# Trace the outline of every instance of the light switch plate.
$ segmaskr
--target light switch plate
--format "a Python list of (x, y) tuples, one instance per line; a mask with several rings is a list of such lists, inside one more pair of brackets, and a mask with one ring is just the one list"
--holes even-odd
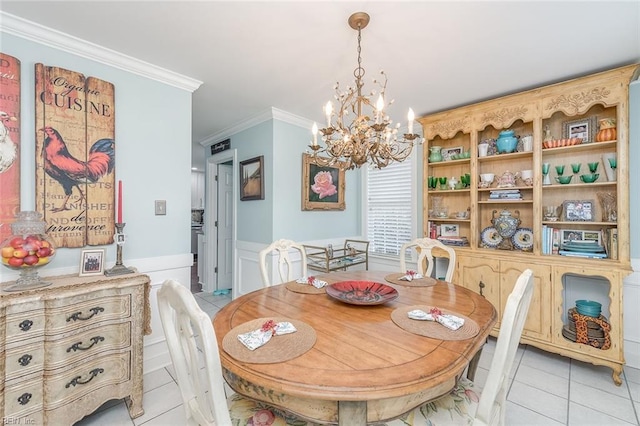
[(155, 200), (155, 215), (166, 215), (166, 200)]

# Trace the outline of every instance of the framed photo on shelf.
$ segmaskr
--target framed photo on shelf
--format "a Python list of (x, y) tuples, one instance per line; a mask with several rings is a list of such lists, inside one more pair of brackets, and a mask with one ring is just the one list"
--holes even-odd
[(442, 224), (441, 227), (441, 236), (446, 237), (455, 237), (459, 236), (459, 225), (457, 224)]
[(584, 119), (569, 121), (565, 121), (563, 124), (563, 138), (581, 138), (583, 144), (593, 142), (596, 128), (596, 122), (595, 117), (589, 117)]
[(601, 246), (602, 240), (602, 236), (600, 231), (584, 230), (579, 230), (561, 229), (561, 238), (562, 244), (578, 241), (583, 242), (594, 242)]
[(239, 162), (240, 186), (240, 201), (257, 200), (264, 200), (264, 172), (263, 155)]
[(460, 147), (456, 147), (444, 149), (441, 150), (441, 154), (443, 158), (443, 161), (448, 161), (453, 159), (452, 156), (458, 154), (462, 154), (463, 152), (463, 146), (458, 146)]
[(303, 154), (302, 187), (302, 211), (315, 210), (345, 210), (345, 162), (339, 162), (333, 166), (325, 166), (318, 164), (312, 156), (308, 154)]
[(593, 200), (567, 200), (563, 202), (563, 209), (564, 221), (594, 221), (594, 205)]
[(105, 249), (92, 249), (90, 250), (82, 250), (81, 254), (80, 265), (80, 269), (79, 276), (85, 276), (102, 275), (104, 272), (104, 265)]

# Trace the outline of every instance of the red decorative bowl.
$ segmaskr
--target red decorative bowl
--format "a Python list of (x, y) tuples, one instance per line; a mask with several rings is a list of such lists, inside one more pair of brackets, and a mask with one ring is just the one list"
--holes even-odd
[(396, 289), (385, 284), (369, 281), (343, 281), (331, 285), (326, 288), (327, 295), (345, 303), (357, 305), (376, 305), (385, 303), (393, 300), (398, 297), (398, 293)]

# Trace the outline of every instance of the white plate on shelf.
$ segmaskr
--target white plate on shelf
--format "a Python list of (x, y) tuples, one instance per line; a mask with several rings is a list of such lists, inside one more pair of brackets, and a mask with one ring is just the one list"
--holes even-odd
[(482, 230), (481, 237), (482, 243), (486, 246), (490, 248), (496, 248), (501, 243), (503, 239), (498, 232), (494, 226), (489, 226)]
[(528, 228), (518, 228), (515, 233), (512, 237), (512, 242), (515, 248), (519, 249), (524, 251), (529, 250), (533, 247), (533, 234), (532, 229)]

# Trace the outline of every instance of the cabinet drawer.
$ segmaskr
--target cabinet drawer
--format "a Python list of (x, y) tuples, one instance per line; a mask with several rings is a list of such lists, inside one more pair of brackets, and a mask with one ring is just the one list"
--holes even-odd
[(75, 303), (69, 303), (76, 299), (86, 299), (85, 295), (59, 300), (50, 300), (47, 307), (47, 334), (49, 335), (64, 332), (82, 327), (86, 327), (98, 322), (110, 320), (119, 320), (131, 317), (131, 294), (119, 294), (117, 295), (93, 298)]
[(116, 387), (121, 386), (131, 380), (131, 351), (125, 351), (124, 353), (120, 353), (96, 357), (64, 371), (57, 370), (53, 372), (45, 371), (44, 378), (44, 391), (46, 396), (44, 402), (44, 410), (51, 410), (71, 403), (81, 398), (85, 398), (93, 392), (106, 387)]
[(16, 341), (21, 341), (42, 335), (45, 327), (45, 318), (43, 310), (36, 310), (7, 315), (6, 322), (6, 340), (7, 344)]
[(19, 346), (11, 349), (6, 350), (5, 380), (8, 380), (38, 371), (43, 368), (44, 356), (44, 344), (42, 342)]
[(41, 411), (43, 406), (43, 385), (41, 376), (27, 381), (21, 382), (18, 380), (7, 381), (5, 384), (4, 403), (5, 409), (4, 418), (13, 418), (17, 419), (28, 415), (37, 411)]
[(114, 350), (125, 349), (131, 346), (131, 322), (127, 322), (110, 324), (92, 328), (62, 339), (49, 342), (46, 355), (45, 368), (48, 370), (65, 367), (79, 362), (84, 363), (87, 358), (107, 351)]

